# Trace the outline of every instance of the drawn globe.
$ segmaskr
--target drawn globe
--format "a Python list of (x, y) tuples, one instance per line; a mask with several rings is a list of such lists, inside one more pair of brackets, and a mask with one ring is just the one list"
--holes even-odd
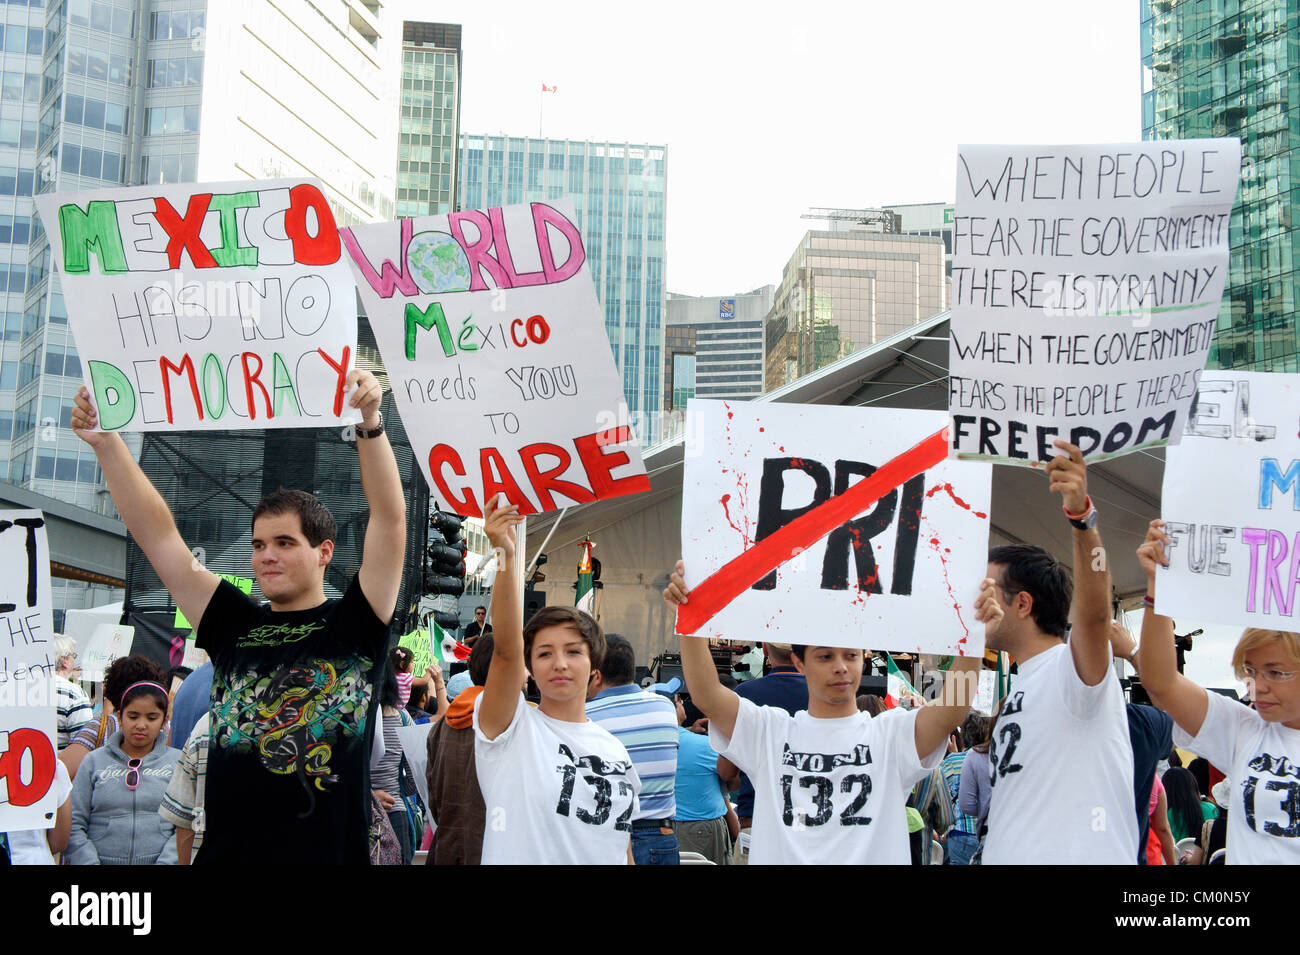
[(417, 234), (411, 239), (407, 252), (408, 266), (416, 284), (422, 292), (431, 293), (462, 291), (469, 290), (471, 283), (470, 265), (463, 250), (451, 235), (436, 231), (428, 231)]

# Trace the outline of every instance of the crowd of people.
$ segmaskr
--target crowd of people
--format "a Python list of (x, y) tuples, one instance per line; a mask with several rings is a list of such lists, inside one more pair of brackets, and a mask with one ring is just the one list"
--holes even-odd
[[(436, 665), (417, 676), (410, 650), (388, 646), (405, 538), (403, 491), (378, 411), (381, 388), (369, 373), (353, 371), (350, 402), (363, 413), (356, 434), (362, 486), (370, 508), (361, 566), (341, 598), (327, 601), (322, 585), (337, 531), (326, 507), (309, 493), (282, 490), (263, 498), (252, 517), (252, 566), (267, 604), (262, 606), (193, 561), (168, 509), (116, 434), (94, 431), (95, 411), (84, 388), (75, 402), (73, 429), (93, 447), (123, 520), (196, 632), (211, 661), (190, 674), (168, 674), (139, 655), (116, 660), (105, 674), (100, 714), (75, 682), (75, 646), (59, 646), (59, 760), (54, 827), (6, 835), (6, 855), (19, 863), (130, 864), (261, 862), (409, 864), (420, 854), (431, 864), (1164, 864), (1300, 862), (1300, 635), (1248, 628), (1231, 662), (1251, 691), (1246, 702), (1208, 692), (1179, 672), (1172, 621), (1154, 611), (1154, 592), (1170, 540), (1156, 519), (1137, 554), (1148, 580), (1140, 642), (1112, 621), (1110, 582), (1082, 453), (1064, 441), (1045, 472), (1073, 536), (1072, 571), (1036, 545), (995, 546), (971, 606), (990, 650), (1007, 652), (1017, 668), (992, 715), (972, 711), (983, 657), (944, 660), (934, 697), (890, 708), (860, 688), (869, 653), (857, 648), (763, 642), (763, 675), (739, 683), (718, 667), (705, 639), (681, 638), (682, 679), (642, 687), (633, 645), (575, 607), (547, 606), (524, 618), (515, 531), (523, 516), (503, 495), (486, 501), (485, 529), (500, 564), (490, 606), (478, 608), (467, 667), (446, 681)], [(1155, 706), (1127, 703), (1112, 661), (1133, 663)], [(680, 561), (663, 594), (670, 608), (691, 600)], [(413, 754), (405, 735), (414, 724), (425, 751)]]

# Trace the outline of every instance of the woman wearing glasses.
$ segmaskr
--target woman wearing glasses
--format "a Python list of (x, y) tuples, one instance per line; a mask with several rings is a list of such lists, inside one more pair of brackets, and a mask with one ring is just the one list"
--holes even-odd
[(153, 667), (156, 673), (129, 686), (121, 696), (118, 731), (103, 746), (86, 756), (75, 777), (72, 799), (72, 824), (66, 857), (68, 864), (175, 864), (177, 860), (173, 825), (157, 813), (180, 753), (167, 745), (162, 731), (166, 722), (168, 699), (160, 669)]
[(1140, 679), (1155, 703), (1175, 720), (1174, 742), (1203, 756), (1225, 773), (1232, 786), (1229, 804), (1226, 862), (1233, 864), (1300, 864), (1300, 679), (1300, 633), (1251, 628), (1244, 631), (1233, 654), (1233, 668), (1249, 689), (1253, 709), (1201, 687), (1177, 672), (1172, 619), (1154, 613), (1155, 574), (1158, 565), (1168, 566), (1168, 540), (1162, 520), (1151, 521), (1146, 538), (1136, 554), (1149, 579), (1139, 655)]

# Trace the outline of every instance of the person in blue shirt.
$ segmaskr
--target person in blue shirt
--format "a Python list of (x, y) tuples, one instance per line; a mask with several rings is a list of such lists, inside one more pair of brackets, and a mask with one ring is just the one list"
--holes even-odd
[(681, 693), (663, 693), (657, 684), (654, 689), (664, 695), (671, 695), (677, 712), (679, 744), (675, 785), (676, 815), (674, 826), (680, 851), (697, 852), (716, 865), (731, 864), (731, 830), (728, 817), (732, 810), (724, 797), (721, 781), (717, 774), (718, 755), (710, 744), (706, 734), (694, 732), (686, 726), (686, 713)]

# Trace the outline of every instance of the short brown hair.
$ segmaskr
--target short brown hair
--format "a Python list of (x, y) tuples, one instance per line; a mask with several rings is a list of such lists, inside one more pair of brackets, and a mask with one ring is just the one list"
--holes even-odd
[(1235, 674), (1240, 678), (1247, 653), (1274, 641), (1280, 643), (1281, 650), (1295, 662), (1300, 665), (1300, 634), (1285, 631), (1254, 628), (1247, 628), (1243, 632), (1233, 653), (1232, 664)]
[(599, 669), (603, 663), (606, 651), (606, 640), (600, 625), (589, 615), (573, 607), (559, 606), (547, 606), (534, 613), (525, 626), (523, 632), (525, 662), (531, 671), (531, 651), (534, 638), (541, 629), (558, 626), (571, 628), (576, 631), (586, 644), (592, 671)]
[(310, 493), (298, 490), (291, 490), (281, 487), (276, 491), (263, 497), (253, 512), (251, 527), (262, 514), (280, 515), (293, 512), (298, 515), (303, 534), (311, 547), (318, 547), (325, 539), (334, 542), (337, 537), (337, 524), (329, 511), (319, 499)]

